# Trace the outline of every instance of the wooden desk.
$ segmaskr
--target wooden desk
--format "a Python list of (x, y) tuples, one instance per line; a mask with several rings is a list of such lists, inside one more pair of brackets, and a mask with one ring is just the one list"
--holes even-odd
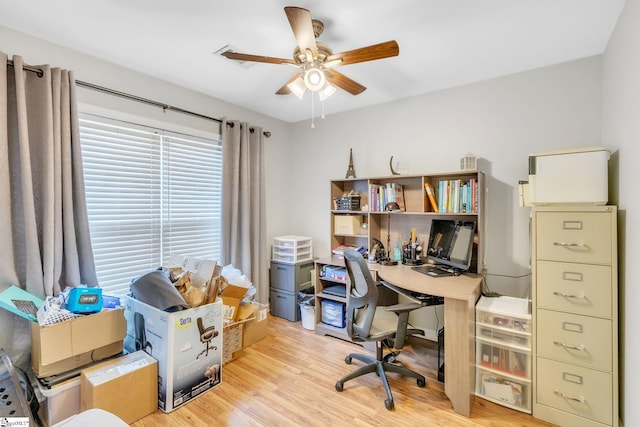
[(454, 411), (468, 417), (473, 403), (475, 388), (475, 304), (480, 296), (482, 277), (473, 277), (465, 275), (435, 278), (413, 270), (409, 267), (403, 265), (391, 266), (384, 266), (377, 264), (369, 264), (370, 270), (377, 272), (379, 278), (401, 289), (440, 296), (444, 297), (445, 357), (445, 393), (452, 403)]

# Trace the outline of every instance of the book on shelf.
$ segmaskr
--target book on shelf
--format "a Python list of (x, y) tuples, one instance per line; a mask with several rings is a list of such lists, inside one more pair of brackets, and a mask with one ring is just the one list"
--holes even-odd
[(369, 201), (370, 205), (369, 210), (372, 212), (384, 212), (386, 205), (391, 202), (397, 203), (401, 211), (405, 211), (406, 207), (404, 195), (404, 190), (402, 184), (394, 183), (387, 183), (383, 185), (377, 184), (369, 184)]
[(436, 201), (436, 197), (435, 190), (434, 186), (430, 183), (429, 182), (425, 182), (424, 187), (425, 185), (425, 189), (429, 203), (432, 212), (439, 212), (439, 209), (438, 204)]
[(402, 184), (392, 183), (393, 193), (393, 199), (390, 201), (394, 201), (398, 204), (400, 211), (405, 211), (406, 209), (404, 194), (403, 188)]
[[(443, 180), (438, 182), (437, 200), (438, 212), (447, 213), (478, 213), (478, 193), (477, 178), (473, 177), (466, 180), (461, 179)], [(425, 187), (428, 185), (425, 182)]]

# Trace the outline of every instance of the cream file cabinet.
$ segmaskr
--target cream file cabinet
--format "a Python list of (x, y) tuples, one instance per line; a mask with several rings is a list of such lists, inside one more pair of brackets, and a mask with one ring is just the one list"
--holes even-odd
[(561, 426), (593, 427), (598, 426), (619, 426), (618, 398), (617, 221), (617, 208), (613, 206), (535, 207), (532, 212), (533, 218), (533, 293), (534, 317), (533, 416)]

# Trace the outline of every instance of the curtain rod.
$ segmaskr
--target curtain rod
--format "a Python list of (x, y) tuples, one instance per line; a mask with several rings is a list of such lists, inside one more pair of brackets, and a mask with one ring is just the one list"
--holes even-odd
[[(95, 90), (143, 103), (161, 108), (164, 110), (168, 110), (198, 117), (204, 119), (222, 123), (221, 119), (216, 118), (204, 115), (177, 107), (155, 101), (145, 98), (119, 91), (78, 80), (75, 81), (77, 86)], [(28, 71), (36, 73), (39, 77), (43, 77), (43, 70), (39, 68), (27, 65), (23, 65), (23, 68)], [(270, 131), (264, 131), (263, 135), (268, 138), (272, 135)], [(8, 66), (13, 67), (13, 61), (8, 59)], [(226, 123), (233, 127), (233, 123)], [(253, 129), (249, 130), (253, 133)]]

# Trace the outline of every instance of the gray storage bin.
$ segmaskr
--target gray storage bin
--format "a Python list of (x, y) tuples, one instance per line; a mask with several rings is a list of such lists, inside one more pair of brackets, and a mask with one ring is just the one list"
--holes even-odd
[(270, 311), (273, 316), (284, 318), (290, 321), (300, 321), (300, 310), (297, 301), (297, 294), (292, 292), (288, 292), (275, 289), (271, 289), (270, 294)]
[(313, 285), (310, 281), (310, 273), (314, 266), (314, 260), (309, 260), (307, 261), (294, 264), (289, 264), (280, 262), (272, 261), (270, 271), (270, 288), (289, 292), (295, 292)]

